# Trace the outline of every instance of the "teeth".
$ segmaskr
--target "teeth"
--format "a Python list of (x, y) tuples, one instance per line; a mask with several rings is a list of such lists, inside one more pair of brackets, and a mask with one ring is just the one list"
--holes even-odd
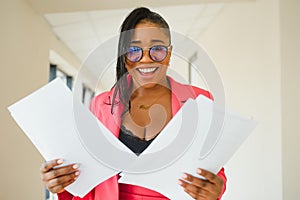
[(150, 73), (154, 71), (155, 71), (156, 68), (138, 68), (139, 71), (143, 73)]

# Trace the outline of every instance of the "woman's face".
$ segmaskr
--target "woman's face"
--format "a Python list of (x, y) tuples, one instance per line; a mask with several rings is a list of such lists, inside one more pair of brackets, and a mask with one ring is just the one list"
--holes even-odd
[[(127, 59), (125, 63), (126, 68), (131, 75), (132, 75), (135, 86), (138, 87), (142, 86), (146, 88), (152, 87), (158, 84), (166, 84), (166, 78), (167, 68), (169, 65), (170, 58), (172, 49), (169, 47), (170, 43), (170, 40), (164, 29), (160, 28), (159, 25), (149, 22), (143, 22), (138, 24), (135, 28), (132, 39), (130, 45), (131, 46), (139, 47), (143, 49), (143, 54), (141, 59), (137, 62), (133, 62)], [(149, 52), (149, 48), (154, 46), (163, 46), (168, 47), (168, 51), (166, 56), (163, 60), (158, 62), (150, 58)], [(152, 52), (153, 57), (155, 57), (155, 51)]]

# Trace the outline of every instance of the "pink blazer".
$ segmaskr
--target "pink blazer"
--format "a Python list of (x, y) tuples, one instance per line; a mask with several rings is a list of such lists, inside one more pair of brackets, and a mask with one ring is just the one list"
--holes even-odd
[[(83, 198), (75, 197), (66, 191), (58, 194), (59, 200), (130, 200), (145, 199), (143, 200), (152, 199), (168, 199), (157, 192), (148, 189), (137, 186), (131, 185), (127, 185), (123, 184), (119, 188), (118, 176), (116, 175), (103, 182), (98, 185), (85, 196)], [(98, 95), (91, 101), (90, 108), (91, 112), (117, 137), (119, 136), (121, 118), (120, 118), (123, 108), (121, 104), (115, 104), (113, 112), (115, 113), (112, 116), (111, 112), (111, 104), (114, 88), (107, 92), (102, 93)], [(204, 95), (212, 99), (211, 94), (207, 91), (193, 86), (187, 85), (182, 84), (177, 82), (172, 78), (168, 77), (172, 92), (172, 115), (174, 116), (184, 103), (190, 98), (194, 99), (199, 95)], [(124, 188), (128, 191), (134, 191), (132, 192), (143, 194), (143, 198), (133, 198), (133, 196), (128, 195), (120, 194), (119, 190)], [(221, 199), (221, 197), (225, 191), (226, 187), (226, 178), (223, 167), (217, 174), (223, 179), (224, 183), (221, 195), (218, 199)]]

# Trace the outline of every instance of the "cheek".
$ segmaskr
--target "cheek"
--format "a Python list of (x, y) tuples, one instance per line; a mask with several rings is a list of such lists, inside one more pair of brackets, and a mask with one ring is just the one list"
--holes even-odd
[(130, 70), (134, 69), (136, 67), (137, 63), (129, 62), (130, 61), (125, 61), (125, 66), (128, 72), (130, 72)]
[(171, 60), (167, 59), (169, 60), (164, 60), (162, 63), (163, 66), (169, 66), (169, 61)]
[(165, 66), (169, 66), (171, 55), (170, 51), (167, 56), (161, 63), (161, 64)]

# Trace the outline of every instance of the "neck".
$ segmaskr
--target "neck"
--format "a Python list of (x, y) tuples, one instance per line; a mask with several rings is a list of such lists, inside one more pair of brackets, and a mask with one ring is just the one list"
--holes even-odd
[(139, 96), (152, 95), (156, 94), (155, 95), (161, 94), (160, 93), (170, 89), (169, 83), (168, 82), (166, 77), (164, 80), (163, 80), (159, 83), (151, 83), (144, 85), (141, 86), (136, 84), (133, 81), (133, 96)]

